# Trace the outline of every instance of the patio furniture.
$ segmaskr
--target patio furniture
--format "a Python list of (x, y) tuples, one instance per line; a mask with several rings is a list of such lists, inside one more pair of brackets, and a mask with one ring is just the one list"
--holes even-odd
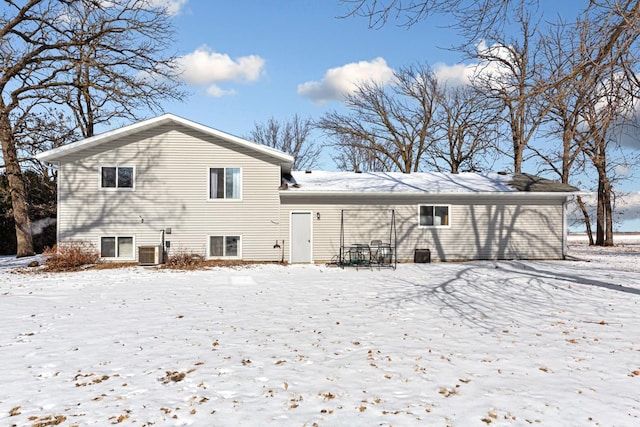
[(349, 264), (357, 267), (362, 266), (369, 266), (371, 263), (371, 247), (367, 244), (352, 244), (348, 250)]
[[(340, 267), (350, 266), (387, 267), (395, 269), (397, 265), (397, 256), (396, 252), (397, 240), (395, 209), (382, 210), (376, 209), (341, 209), (339, 253), (334, 257)], [(380, 229), (371, 228), (370, 233), (374, 234), (369, 244), (361, 243), (349, 243), (362, 239), (362, 231), (351, 232), (360, 229), (360, 225), (365, 220), (367, 212), (375, 212), (375, 217), (386, 218), (382, 221), (388, 223), (388, 240), (384, 241), (376, 237), (385, 235)]]

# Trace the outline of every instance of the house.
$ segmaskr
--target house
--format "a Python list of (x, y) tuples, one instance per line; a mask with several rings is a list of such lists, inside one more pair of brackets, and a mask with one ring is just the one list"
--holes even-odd
[(434, 260), (505, 259), (559, 259), (564, 257), (566, 244), (566, 203), (577, 189), (528, 175), (418, 173), (414, 174), (307, 171), (291, 171), (292, 157), (277, 150), (242, 139), (170, 114), (166, 114), (42, 153), (37, 158), (55, 165), (58, 170), (58, 241), (82, 240), (94, 243), (105, 260), (147, 261), (150, 249), (158, 262), (158, 253), (196, 253), (212, 258), (309, 263), (335, 260), (355, 243), (366, 244), (374, 240), (389, 243), (399, 261), (412, 261), (417, 249), (428, 249)]

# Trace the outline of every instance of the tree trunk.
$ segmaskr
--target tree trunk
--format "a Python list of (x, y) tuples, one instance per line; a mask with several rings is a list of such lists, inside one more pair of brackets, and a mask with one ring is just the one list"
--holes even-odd
[(601, 177), (601, 172), (599, 169), (598, 173), (599, 175), (598, 179), (597, 200), (596, 223), (596, 240), (595, 244), (599, 246), (604, 246), (604, 215), (605, 217), (604, 208), (604, 201), (603, 194), (604, 196), (603, 183)]
[(592, 246), (594, 245), (593, 233), (592, 232), (589, 215), (585, 205), (581, 198), (581, 196), (577, 196), (576, 200), (583, 214), (585, 225), (586, 230), (585, 230), (589, 241), (589, 245)]
[(518, 174), (522, 172), (522, 168), (523, 156), (524, 147), (522, 143), (522, 135), (520, 129), (514, 124), (511, 125), (512, 133), (513, 159), (513, 166), (514, 168), (513, 173)]
[(611, 186), (608, 179), (605, 175), (603, 178), (603, 201), (605, 217), (605, 230), (604, 237), (603, 246), (614, 246), (613, 237), (613, 210), (611, 200)]
[(5, 111), (0, 114), (0, 138), (2, 145), (2, 151), (4, 159), (15, 224), (17, 243), (17, 257), (32, 256), (34, 253), (30, 220), (28, 214), (28, 207), (24, 182), (23, 177), (17, 155), (16, 146), (9, 118)]

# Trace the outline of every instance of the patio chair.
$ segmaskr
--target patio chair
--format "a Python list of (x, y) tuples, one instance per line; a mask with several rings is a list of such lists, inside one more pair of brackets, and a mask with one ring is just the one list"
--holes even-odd
[(392, 258), (392, 249), (390, 243), (384, 243), (380, 240), (372, 240), (371, 243), (372, 252), (371, 257), (371, 262), (380, 265), (390, 265)]

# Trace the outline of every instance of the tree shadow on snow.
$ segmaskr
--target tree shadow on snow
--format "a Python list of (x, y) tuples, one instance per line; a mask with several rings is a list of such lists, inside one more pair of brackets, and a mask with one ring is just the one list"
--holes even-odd
[[(498, 262), (474, 262), (463, 264), (444, 264), (437, 266), (433, 264), (418, 269), (419, 275), (400, 278), (390, 281), (394, 289), (379, 297), (386, 308), (405, 310), (428, 304), (436, 307), (441, 318), (473, 325), (489, 331), (500, 329), (517, 321), (522, 324), (530, 320), (553, 316), (566, 310), (577, 302), (593, 305), (595, 314), (604, 302), (600, 299), (584, 293), (583, 285), (640, 295), (640, 289), (618, 285), (609, 281), (628, 282), (630, 273), (598, 272), (598, 276), (607, 275), (606, 280), (587, 276), (595, 272), (581, 270), (573, 263), (556, 262), (547, 268), (545, 263), (525, 263), (514, 261)], [(583, 271), (581, 275), (570, 270)]]

